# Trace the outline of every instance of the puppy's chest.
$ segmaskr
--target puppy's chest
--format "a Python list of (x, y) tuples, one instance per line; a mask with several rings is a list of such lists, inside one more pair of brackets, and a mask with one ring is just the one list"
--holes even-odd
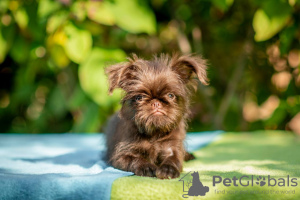
[(148, 160), (154, 163), (155, 163), (163, 157), (168, 157), (173, 155), (174, 153), (170, 143), (168, 142), (157, 142), (151, 143), (148, 141), (144, 141), (143, 149), (144, 153), (144, 157)]

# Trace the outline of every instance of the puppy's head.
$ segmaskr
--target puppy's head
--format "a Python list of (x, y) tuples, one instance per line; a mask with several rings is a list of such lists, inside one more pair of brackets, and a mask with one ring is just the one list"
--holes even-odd
[(197, 87), (197, 78), (203, 84), (207, 85), (206, 62), (199, 56), (183, 56), (173, 55), (172, 57), (163, 54), (158, 57), (155, 56), (152, 60), (144, 60), (139, 58), (135, 55), (126, 62), (111, 66), (106, 69), (109, 81), (109, 93), (112, 93), (115, 88), (120, 88), (125, 91), (125, 95), (122, 101), (123, 105), (120, 113), (122, 118), (129, 120), (133, 120), (141, 133), (149, 135), (167, 133), (176, 127), (181, 121), (186, 119), (188, 115), (189, 100), (191, 92)]

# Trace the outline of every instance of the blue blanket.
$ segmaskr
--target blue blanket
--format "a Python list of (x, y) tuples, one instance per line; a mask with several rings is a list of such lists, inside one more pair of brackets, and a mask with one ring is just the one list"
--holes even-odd
[[(111, 187), (114, 180), (121, 177), (133, 175), (133, 173), (115, 169), (107, 165), (101, 158), (105, 151), (105, 139), (103, 134), (45, 134), (41, 135), (25, 134), (0, 134), (0, 199), (99, 199), (110, 199)], [(198, 149), (212, 142), (222, 131), (215, 131), (213, 132), (207, 132), (188, 134), (185, 143), (189, 151)]]

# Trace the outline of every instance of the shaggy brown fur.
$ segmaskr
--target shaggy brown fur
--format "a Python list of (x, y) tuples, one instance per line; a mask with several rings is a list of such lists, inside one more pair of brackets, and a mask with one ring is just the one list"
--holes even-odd
[(111, 66), (106, 69), (109, 82), (109, 92), (112, 93), (115, 88), (120, 88), (125, 91), (125, 95), (122, 101), (122, 108), (120, 112), (112, 117), (109, 123), (106, 131), (107, 139), (107, 154), (108, 162), (113, 166), (122, 170), (134, 172), (136, 175), (156, 177), (163, 179), (170, 178), (177, 178), (182, 170), (182, 164), (184, 160), (189, 160), (194, 158), (192, 154), (187, 153), (184, 148), (183, 143), (186, 133), (186, 124), (189, 114), (190, 95), (197, 87), (197, 82), (195, 74), (202, 84), (206, 85), (208, 81), (206, 73), (206, 62), (199, 56), (192, 56), (188, 55), (182, 56), (176, 55), (170, 56), (162, 54), (158, 57), (156, 56), (150, 61), (139, 58), (135, 55), (126, 62)]

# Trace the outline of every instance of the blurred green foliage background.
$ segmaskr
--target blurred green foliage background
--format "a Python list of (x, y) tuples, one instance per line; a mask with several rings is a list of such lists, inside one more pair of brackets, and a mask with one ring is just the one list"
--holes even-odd
[(151, 58), (153, 54), (178, 52), (185, 53), (199, 53), (209, 60), (210, 65), (209, 70), (210, 85), (206, 87), (200, 85), (192, 106), (193, 114), (189, 131), (199, 131), (220, 129), (234, 131), (262, 129), (288, 129), (300, 134), (300, 0), (169, 0), (113, 0), (91, 1), (57, 0), (0, 0), (0, 132), (40, 133), (53, 132), (93, 132), (102, 131), (105, 123), (110, 115), (120, 108), (119, 102), (122, 92), (117, 90), (112, 97), (107, 94), (107, 82), (104, 72), (104, 67), (116, 62), (124, 61), (129, 53), (135, 53), (145, 58)]

